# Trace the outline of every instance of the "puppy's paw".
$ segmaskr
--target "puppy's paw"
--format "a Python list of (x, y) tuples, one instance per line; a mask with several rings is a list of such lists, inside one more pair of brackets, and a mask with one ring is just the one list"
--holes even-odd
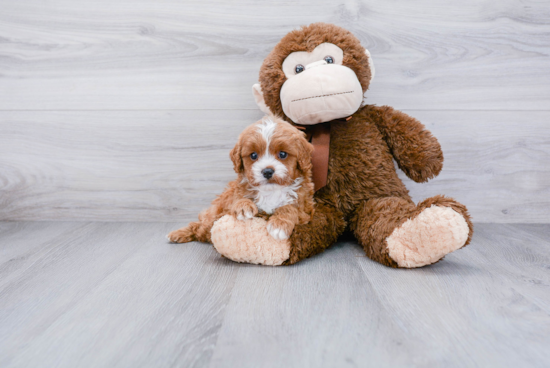
[(295, 225), (292, 221), (276, 217), (272, 217), (268, 222), (267, 227), (268, 232), (274, 239), (279, 240), (285, 240), (289, 238), (293, 230)]
[(180, 229), (175, 231), (170, 232), (166, 237), (171, 243), (185, 243), (193, 241), (192, 233), (185, 228), (184, 229)]
[(236, 202), (232, 205), (231, 212), (233, 216), (240, 220), (245, 220), (250, 219), (254, 217), (258, 214), (258, 210), (255, 204), (251, 200), (247, 199), (243, 199)]

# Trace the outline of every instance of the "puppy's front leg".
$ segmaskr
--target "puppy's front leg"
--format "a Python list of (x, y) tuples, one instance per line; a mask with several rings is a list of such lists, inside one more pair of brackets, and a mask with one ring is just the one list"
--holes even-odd
[(289, 238), (293, 231), (295, 226), (299, 220), (299, 210), (293, 205), (286, 205), (276, 209), (274, 213), (269, 220), (267, 225), (267, 229), (269, 233), (274, 239), (279, 240), (285, 240)]
[(250, 219), (254, 217), (258, 214), (258, 210), (256, 205), (252, 200), (244, 198), (237, 201), (232, 204), (231, 209), (231, 214), (239, 220), (243, 220)]

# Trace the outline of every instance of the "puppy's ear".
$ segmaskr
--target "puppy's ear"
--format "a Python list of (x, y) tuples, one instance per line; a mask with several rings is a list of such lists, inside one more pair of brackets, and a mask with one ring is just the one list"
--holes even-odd
[(234, 165), (234, 171), (238, 174), (243, 173), (244, 171), (244, 166), (241, 155), (241, 149), (240, 140), (230, 152), (230, 157)]
[(297, 141), (300, 148), (298, 158), (298, 165), (301, 171), (309, 177), (311, 177), (312, 165), (311, 158), (313, 150), (313, 145), (308, 142), (303, 132), (299, 132)]

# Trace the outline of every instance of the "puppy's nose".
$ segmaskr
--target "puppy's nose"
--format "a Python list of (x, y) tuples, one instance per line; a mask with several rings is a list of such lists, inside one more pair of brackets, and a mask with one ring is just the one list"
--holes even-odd
[(261, 171), (261, 172), (265, 179), (271, 179), (274, 173), (274, 169), (270, 168), (266, 168)]

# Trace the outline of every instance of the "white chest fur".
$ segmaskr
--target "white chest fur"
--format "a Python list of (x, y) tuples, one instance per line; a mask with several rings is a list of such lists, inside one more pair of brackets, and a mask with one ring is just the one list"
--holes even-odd
[(296, 192), (301, 186), (303, 179), (298, 177), (290, 186), (283, 186), (276, 184), (267, 184), (258, 186), (251, 189), (252, 194), (251, 196), (259, 210), (263, 211), (268, 214), (272, 214), (276, 209), (285, 205), (291, 204), (296, 202), (298, 195)]

